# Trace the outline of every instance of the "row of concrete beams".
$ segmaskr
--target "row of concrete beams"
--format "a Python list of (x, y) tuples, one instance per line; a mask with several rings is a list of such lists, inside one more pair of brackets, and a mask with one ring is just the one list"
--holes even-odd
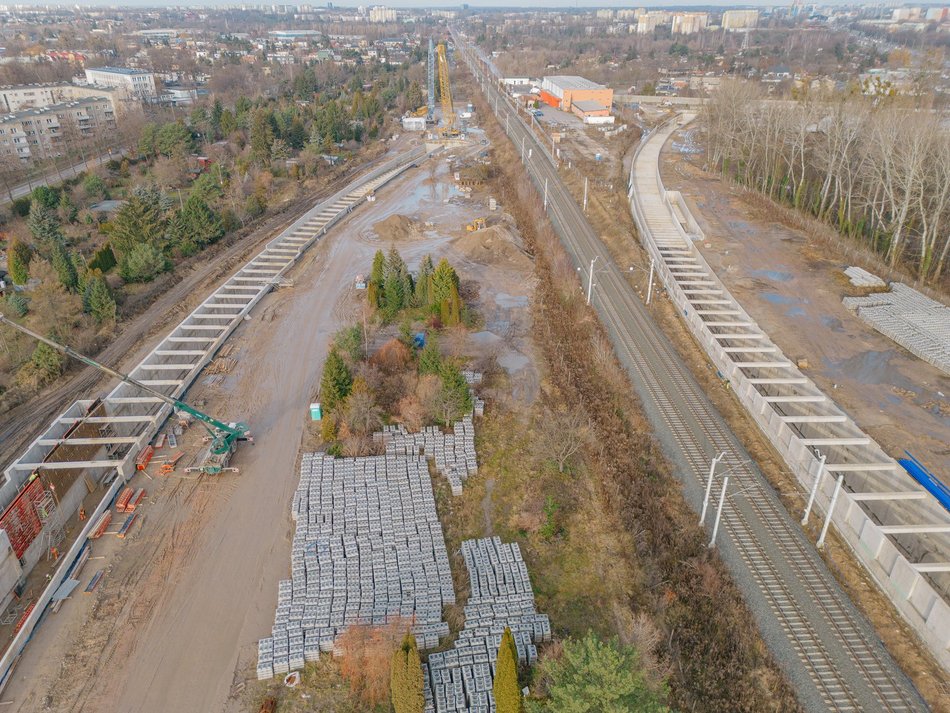
[[(712, 338), (718, 342), (727, 358), (744, 373), (768, 406), (799, 435), (802, 445), (818, 449), (827, 456), (826, 471), (836, 476), (846, 472), (846, 485), (857, 502), (921, 503), (919, 511), (899, 510), (901, 516), (908, 516), (914, 521), (883, 525), (883, 531), (892, 536), (905, 535), (947, 534), (950, 524), (932, 521), (947, 513), (933, 506), (933, 497), (904, 474), (897, 463), (889, 459), (861, 429), (788, 360), (736, 301), (702, 258), (673, 215), (658, 176), (649, 166), (657, 165), (663, 140), (659, 138), (642, 147), (637, 163), (645, 168), (634, 173), (634, 191), (638, 192), (643, 215), (650, 228), (654, 251), (677, 284)], [(946, 571), (931, 563), (922, 564), (929, 572)], [(895, 485), (909, 489), (895, 491)]]
[[(344, 216), (370, 193), (404, 169), (410, 163), (404, 162), (361, 185), (314, 208), (275, 239), (197, 307), (154, 349), (129, 373), (132, 377), (173, 397), (180, 397), (254, 305), (278, 282), (280, 277), (331, 224)], [(141, 395), (137, 389), (123, 383), (118, 385), (104, 400), (106, 416), (84, 416), (92, 401), (78, 402), (57, 418), (6, 471), (7, 479), (17, 479), (16, 473), (37, 470), (87, 469), (99, 472), (123, 466), (144, 444), (159, 422), (168, 416), (169, 406), (157, 398)], [(54, 448), (66, 442), (75, 445), (98, 445), (102, 447), (94, 460), (46, 462)], [(97, 437), (72, 438), (67, 431), (79, 422), (99, 425), (101, 435)]]

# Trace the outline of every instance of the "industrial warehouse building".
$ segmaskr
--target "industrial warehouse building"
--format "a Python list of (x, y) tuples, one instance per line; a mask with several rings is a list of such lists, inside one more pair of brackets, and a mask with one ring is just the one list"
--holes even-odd
[(579, 76), (549, 76), (542, 79), (540, 99), (546, 103), (563, 111), (572, 111), (572, 103), (581, 101), (594, 102), (609, 110), (612, 105), (613, 95), (613, 90)]

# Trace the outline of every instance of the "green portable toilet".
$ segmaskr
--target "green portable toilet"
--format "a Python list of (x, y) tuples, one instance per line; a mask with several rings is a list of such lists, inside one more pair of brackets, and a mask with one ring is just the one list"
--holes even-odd
[(310, 404), (310, 412), (311, 420), (318, 421), (322, 419), (322, 410), (321, 403), (317, 402)]

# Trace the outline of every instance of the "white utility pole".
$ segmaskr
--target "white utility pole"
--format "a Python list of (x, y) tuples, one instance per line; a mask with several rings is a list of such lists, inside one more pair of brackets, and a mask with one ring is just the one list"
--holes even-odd
[(716, 456), (712, 459), (710, 467), (706, 486), (704, 499), (699, 524), (701, 526), (703, 525), (708, 506), (708, 503), (715, 474), (715, 470), (719, 461), (725, 457), (725, 451)]
[(545, 211), (547, 210), (548, 200), (548, 180), (549, 179), (545, 178), (544, 189), (544, 198), (543, 202)]
[(822, 549), (832, 519), (833, 511), (843, 483), (844, 474), (840, 474), (836, 482), (835, 487), (824, 523), (818, 540), (816, 544), (818, 549)]
[(712, 549), (715, 545), (715, 541), (717, 536), (729, 480), (729, 476), (725, 475), (719, 501), (716, 516), (710, 541), (707, 547)]
[(521, 147), (521, 158), (523, 165), (525, 162), (525, 137), (523, 134), (522, 138)]
[(650, 272), (649, 271), (648, 290), (646, 304), (648, 305), (651, 303), (654, 273), (655, 263), (655, 259), (651, 257)]
[(802, 526), (806, 525), (814, 502), (821, 478), (823, 474), (826, 458), (827, 457), (823, 454), (819, 458), (818, 468), (812, 485), (807, 503), (801, 522)]
[(509, 134), (509, 124), (510, 114), (506, 112), (506, 120), (505, 127), (506, 135)]
[(594, 265), (598, 257), (594, 257), (590, 262), (589, 275), (589, 279), (586, 302), (589, 306), (591, 302), (593, 282), (594, 272)]
[(586, 214), (587, 207), (588, 203), (588, 179), (589, 178), (585, 177), (584, 187), (583, 208), (584, 213)]

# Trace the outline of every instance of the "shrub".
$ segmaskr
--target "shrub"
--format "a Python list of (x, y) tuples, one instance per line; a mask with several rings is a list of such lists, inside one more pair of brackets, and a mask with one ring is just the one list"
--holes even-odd
[(148, 282), (152, 280), (159, 274), (168, 269), (168, 262), (160, 249), (149, 243), (141, 243), (134, 246), (128, 254), (123, 257), (120, 267), (120, 275), (128, 282)]

